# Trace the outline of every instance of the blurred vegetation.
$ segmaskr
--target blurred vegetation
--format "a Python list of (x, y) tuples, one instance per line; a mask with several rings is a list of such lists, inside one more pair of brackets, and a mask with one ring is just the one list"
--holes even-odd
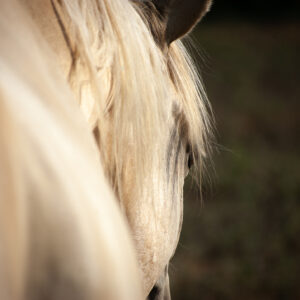
[(300, 23), (294, 21), (266, 24), (236, 21), (203, 22), (194, 35), (204, 59), (200, 64), (202, 74), (215, 115), (217, 132), (216, 139), (218, 144), (213, 157), (215, 170), (211, 171), (213, 184), (210, 192), (204, 193), (204, 201), (202, 205), (193, 186), (188, 180), (185, 190), (185, 209), (182, 236), (175, 256), (170, 267), (172, 299), (178, 300), (201, 299), (207, 300), (220, 299), (300, 299), (300, 127)]

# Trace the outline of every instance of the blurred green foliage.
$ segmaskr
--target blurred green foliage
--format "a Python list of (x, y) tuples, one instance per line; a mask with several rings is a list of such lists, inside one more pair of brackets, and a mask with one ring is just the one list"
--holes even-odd
[(170, 267), (172, 298), (176, 300), (202, 299), (206, 300), (219, 299), (300, 299), (300, 122), (300, 24), (260, 25), (233, 22), (232, 23), (219, 22), (201, 25), (194, 35), (205, 62), (199, 60), (200, 68), (215, 115), (217, 132), (216, 137), (218, 144), (213, 155), (214, 171), (208, 171), (213, 176), (211, 192), (204, 193), (203, 206), (192, 184), (188, 180), (185, 189), (185, 209), (182, 235), (177, 252)]

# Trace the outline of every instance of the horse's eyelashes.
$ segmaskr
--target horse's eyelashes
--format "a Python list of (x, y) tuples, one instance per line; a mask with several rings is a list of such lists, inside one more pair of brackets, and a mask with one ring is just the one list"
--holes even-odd
[(188, 157), (187, 162), (189, 170), (193, 165), (194, 163), (194, 158), (191, 145), (190, 143), (187, 143), (186, 149), (186, 153)]
[(188, 168), (191, 169), (192, 165), (193, 167), (194, 161), (193, 155), (191, 152), (188, 157)]

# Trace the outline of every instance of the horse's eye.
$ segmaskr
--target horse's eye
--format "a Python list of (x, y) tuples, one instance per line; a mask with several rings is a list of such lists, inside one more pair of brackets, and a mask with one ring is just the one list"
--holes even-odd
[(188, 168), (191, 169), (192, 165), (193, 167), (194, 161), (193, 155), (191, 152), (188, 157)]
[(194, 163), (194, 156), (193, 158), (192, 148), (190, 144), (188, 143), (186, 147), (186, 154), (188, 155), (188, 159), (187, 162), (189, 170), (193, 165)]

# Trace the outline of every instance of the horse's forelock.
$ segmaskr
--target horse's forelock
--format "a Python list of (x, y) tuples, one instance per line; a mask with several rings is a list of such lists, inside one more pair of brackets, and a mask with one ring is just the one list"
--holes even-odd
[[(172, 92), (176, 90), (176, 96), (188, 123), (188, 137), (195, 157), (199, 157), (199, 167), (202, 163), (207, 149), (207, 137), (209, 130), (209, 119), (207, 111), (206, 95), (189, 55), (180, 41), (173, 42), (168, 49), (164, 48), (163, 34), (164, 28), (159, 15), (150, 1), (133, 1), (133, 4), (124, 0), (107, 1), (95, 1), (87, 0), (83, 7), (78, 0), (74, 1), (62, 0), (62, 7), (66, 17), (72, 25), (72, 30), (68, 33), (78, 55), (74, 64), (73, 72), (85, 70), (86, 76), (77, 85), (81, 89), (87, 79), (91, 82), (90, 92), (94, 95), (95, 102), (91, 107), (90, 115), (95, 115), (98, 142), (106, 172), (111, 182), (115, 187), (120, 199), (122, 199), (122, 193), (121, 182), (129, 152), (133, 165), (140, 166), (135, 171), (135, 180), (138, 188), (143, 186), (142, 182), (146, 174), (151, 172), (153, 152), (157, 144), (164, 140), (169, 130), (165, 121), (165, 108)], [(107, 135), (109, 137), (111, 154), (107, 155)], [(105, 132), (104, 124), (108, 122), (108, 117), (110, 123), (109, 132)], [(134, 141), (127, 147), (123, 145), (131, 141), (134, 134)]]
[(184, 138), (191, 147), (191, 155), (193, 156), (197, 171), (203, 170), (204, 161), (210, 154), (210, 148), (209, 141), (211, 134), (211, 124), (210, 120), (211, 110), (200, 76), (190, 55), (181, 41), (177, 40), (168, 46), (164, 34), (166, 29), (166, 25), (161, 14), (153, 0), (132, 0), (144, 21), (149, 28), (155, 41), (164, 54), (169, 76), (172, 82), (173, 86), (177, 93), (177, 98), (179, 106), (179, 113), (183, 114), (186, 121), (183, 126), (184, 128), (178, 129), (185, 135)]

